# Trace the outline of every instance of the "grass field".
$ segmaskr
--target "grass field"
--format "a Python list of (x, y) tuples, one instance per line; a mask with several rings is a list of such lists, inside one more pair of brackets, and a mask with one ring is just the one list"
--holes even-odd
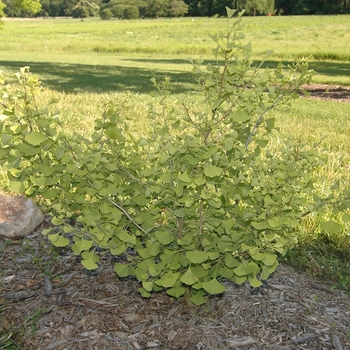
[[(29, 65), (32, 71), (42, 77), (44, 89), (42, 99), (47, 100), (56, 96), (60, 101), (57, 105), (68, 131), (90, 132), (94, 121), (100, 115), (104, 102), (111, 98), (120, 103), (121, 113), (135, 116), (135, 127), (139, 130), (147, 129), (147, 110), (152, 98), (148, 95), (153, 89), (150, 78), (169, 76), (174, 83), (173, 92), (177, 94), (185, 94), (195, 103), (199, 103), (197, 96), (192, 92), (193, 80), (189, 58), (202, 58), (207, 62), (213, 59), (211, 52), (213, 44), (208, 35), (224, 29), (227, 23), (225, 19), (194, 18), (129, 21), (102, 21), (98, 19), (79, 20), (75, 19), (55, 19), (6, 21), (3, 29), (0, 33), (0, 69), (6, 72), (16, 72), (21, 66)], [(309, 66), (316, 71), (314, 83), (350, 85), (350, 16), (301, 16), (297, 17), (270, 17), (244, 18), (246, 39), (253, 43), (254, 59), (258, 60), (267, 49), (275, 50), (266, 65), (273, 67), (280, 60), (288, 62), (302, 56), (313, 56)], [(336, 179), (342, 179), (350, 183), (350, 103), (298, 99), (289, 107), (283, 107), (273, 112), (281, 129), (281, 136), (316, 144), (324, 138), (321, 146), (327, 162), (324, 167), (325, 185)], [(350, 237), (349, 228), (334, 237), (325, 237), (314, 229), (317, 218), (305, 222), (307, 229), (305, 236), (301, 237), (300, 244), (288, 257), (289, 263), (308, 271), (315, 276), (327, 278), (334, 283), (350, 290)], [(0, 191), (8, 192), (5, 179), (0, 180)]]
[[(60, 84), (65, 82), (71, 71), (77, 76), (91, 78), (93, 86), (101, 75), (111, 76), (116, 74), (120, 81), (129, 81), (128, 77), (140, 76), (147, 77), (155, 72), (169, 72), (181, 82), (186, 79), (190, 67), (188, 63), (189, 57), (211, 59), (212, 41), (208, 35), (225, 30), (227, 23), (226, 19), (192, 18), (168, 19), (123, 21), (102, 21), (98, 19), (54, 19), (9, 21), (5, 23), (4, 30), (0, 32), (0, 66), (10, 70), (26, 64), (31, 65), (34, 71)], [(266, 50), (275, 50), (267, 64), (274, 66), (278, 60), (290, 61), (302, 56), (308, 57), (312, 55), (311, 66), (317, 73), (315, 82), (350, 84), (350, 45), (350, 16), (301, 16), (297, 17), (244, 17), (246, 39), (253, 43), (254, 58), (259, 59)], [(106, 89), (116, 89), (107, 81), (97, 86)], [(149, 85), (145, 85), (140, 91), (144, 93)], [(64, 84), (62, 89), (67, 88)]]

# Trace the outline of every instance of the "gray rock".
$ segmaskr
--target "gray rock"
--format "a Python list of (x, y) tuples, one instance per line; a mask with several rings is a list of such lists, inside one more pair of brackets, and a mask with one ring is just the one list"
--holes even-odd
[(36, 227), (41, 224), (44, 218), (40, 209), (30, 200), (22, 196), (14, 196), (12, 197), (0, 195), (0, 238), (4, 238), (19, 239), (28, 235), (33, 232)]

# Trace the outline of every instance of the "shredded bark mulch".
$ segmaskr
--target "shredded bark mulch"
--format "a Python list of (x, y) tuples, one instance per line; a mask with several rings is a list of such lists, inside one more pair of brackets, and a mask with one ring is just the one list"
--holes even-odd
[(97, 271), (87, 272), (68, 249), (55, 254), (51, 245), (39, 230), (23, 241), (0, 241), (1, 271), (0, 309), (3, 314), (0, 318), (0, 335), (12, 331), (12, 339), (22, 344), (20, 349), (47, 350), (92, 349), (184, 349), (188, 350), (253, 349), (337, 349), (350, 349), (350, 296), (326, 283), (312, 279), (282, 264), (262, 287), (253, 290), (247, 283), (239, 286), (229, 282), (224, 282), (227, 290), (223, 295), (210, 297), (207, 306), (189, 307), (183, 299), (172, 299), (164, 293), (155, 293), (148, 299), (141, 298), (137, 290), (140, 284), (132, 278), (120, 279), (113, 270), (115, 258), (111, 256), (104, 256)]

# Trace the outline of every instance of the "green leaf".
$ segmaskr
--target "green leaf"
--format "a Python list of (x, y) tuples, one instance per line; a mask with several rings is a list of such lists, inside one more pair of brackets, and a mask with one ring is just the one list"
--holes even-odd
[(151, 255), (149, 252), (148, 248), (141, 248), (137, 250), (137, 252), (143, 260), (144, 259), (147, 259), (152, 256)]
[(143, 206), (147, 204), (148, 202), (148, 201), (145, 195), (140, 195), (138, 196), (133, 198), (132, 201), (136, 204), (140, 206)]
[(275, 218), (268, 219), (268, 224), (269, 224), (271, 228), (276, 228), (280, 227), (284, 225), (284, 219), (281, 217), (273, 217)]
[(182, 287), (178, 287), (174, 288), (171, 288), (166, 291), (167, 294), (176, 298), (178, 298), (184, 295), (186, 291), (186, 289)]
[(65, 238), (65, 237), (58, 234), (50, 234), (52, 235), (48, 235), (49, 240), (57, 247), (64, 247), (68, 246), (69, 242), (69, 239)]
[(266, 125), (266, 129), (270, 130), (274, 129), (275, 125), (275, 118), (269, 118), (271, 119), (266, 119), (265, 121)]
[(236, 275), (239, 276), (246, 276), (252, 273), (257, 273), (261, 270), (260, 269), (257, 264), (252, 261), (248, 262), (250, 263), (241, 263), (233, 270)]
[(138, 289), (138, 290), (142, 297), (147, 298), (149, 298), (151, 295), (151, 293), (147, 291), (142, 287)]
[(271, 195), (267, 195), (264, 197), (264, 201), (265, 205), (274, 205), (275, 203), (270, 196)]
[(1, 142), (3, 146), (6, 146), (12, 138), (12, 136), (4, 134), (1, 134), (0, 139), (1, 137)]
[(49, 189), (51, 188), (47, 189), (42, 195), (45, 199), (53, 199), (57, 197), (62, 191), (57, 190), (53, 189)]
[(46, 138), (45, 135), (42, 134), (38, 132), (33, 131), (25, 136), (25, 140), (32, 145), (35, 146), (39, 145), (44, 142), (45, 138)]
[(235, 222), (235, 219), (229, 219), (227, 220), (221, 220), (221, 222), (227, 234), (229, 234), (229, 233), (233, 226)]
[(30, 176), (30, 180), (33, 184), (33, 185), (41, 187), (45, 185), (46, 179), (45, 177), (38, 177)]
[(214, 260), (218, 259), (221, 256), (220, 252), (216, 251), (210, 251), (212, 252), (208, 252), (209, 259), (213, 261)]
[(125, 252), (127, 248), (127, 244), (125, 243), (121, 243), (119, 244), (115, 247), (111, 247), (110, 249), (110, 253), (116, 256), (118, 256), (124, 253), (125, 253)]
[(157, 285), (160, 285), (164, 287), (165, 288), (173, 287), (175, 284), (179, 279), (180, 273), (178, 272), (175, 273), (171, 272), (167, 272), (158, 280), (156, 282)]
[(227, 17), (230, 18), (232, 18), (234, 14), (235, 14), (237, 10), (235, 9), (230, 9), (230, 8), (226, 6)]
[(262, 284), (262, 282), (261, 281), (257, 279), (256, 275), (255, 274), (252, 278), (248, 278), (249, 283), (253, 288), (257, 288), (261, 286)]
[(93, 241), (89, 240), (81, 239), (80, 241), (76, 241), (75, 243), (79, 250), (82, 251), (88, 250), (92, 247), (93, 243)]
[(226, 289), (226, 287), (220, 283), (218, 282), (216, 278), (213, 278), (213, 279), (207, 282), (202, 282), (202, 288), (207, 292), (210, 294), (218, 294), (223, 293)]
[(332, 220), (330, 220), (326, 222), (321, 222), (320, 225), (322, 229), (323, 230), (329, 233), (334, 234), (340, 232), (342, 229), (342, 225), (341, 225), (337, 223)]
[(81, 253), (82, 258), (85, 260), (91, 259), (95, 262), (98, 262), (99, 260), (99, 258), (97, 254), (94, 253), (96, 252), (90, 251), (85, 251)]
[(198, 251), (187, 251), (186, 254), (187, 259), (192, 263), (197, 264), (198, 264), (202, 263), (208, 259), (208, 252)]
[(262, 260), (265, 265), (270, 266), (274, 265), (277, 259), (277, 255), (275, 254), (265, 254), (265, 256)]
[(272, 273), (274, 272), (275, 268), (272, 268), (268, 266), (263, 266), (262, 270), (261, 271), (260, 278), (263, 280), (267, 280), (271, 274)]
[(120, 132), (118, 130), (114, 129), (106, 129), (105, 132), (106, 135), (109, 139), (116, 140), (119, 138), (120, 138)]
[(118, 276), (122, 278), (122, 277), (126, 277), (130, 275), (129, 268), (129, 266), (127, 264), (115, 263), (114, 267), (114, 271), (116, 272)]
[(63, 217), (59, 217), (56, 216), (52, 217), (51, 221), (53, 225), (57, 226), (63, 224), (64, 222), (64, 221)]
[(263, 230), (270, 229), (270, 227), (267, 222), (252, 222), (251, 224), (255, 229), (259, 230)]
[(23, 169), (20, 169), (12, 168), (11, 167), (10, 172), (13, 177), (20, 177), (23, 171)]
[(201, 290), (191, 296), (190, 301), (194, 304), (198, 306), (206, 303), (207, 301), (207, 300), (204, 296), (203, 290), (202, 292)]
[(156, 231), (154, 234), (154, 235), (159, 242), (163, 245), (167, 245), (174, 241), (175, 237), (173, 233), (165, 231)]
[(178, 177), (179, 180), (183, 182), (188, 183), (192, 182), (192, 178), (188, 176), (190, 175), (187, 174), (187, 171), (186, 173), (180, 174)]
[(259, 261), (263, 260), (266, 256), (267, 255), (258, 251), (253, 253), (253, 251), (252, 253), (250, 249), (249, 252), (251, 256), (254, 260)]
[(160, 251), (161, 244), (159, 242), (155, 241), (156, 242), (152, 243), (150, 247), (148, 248), (150, 255), (154, 257), (158, 255)]
[(212, 164), (207, 163), (204, 167), (204, 173), (207, 177), (212, 178), (217, 177), (221, 175), (223, 170), (220, 168), (212, 165)]
[(208, 275), (208, 270), (205, 269), (200, 266), (191, 266), (192, 273), (196, 276), (196, 278), (200, 279), (203, 278), (203, 277)]
[(265, 148), (268, 144), (270, 142), (267, 140), (257, 139), (256, 141), (259, 145), (261, 148)]
[(135, 245), (136, 243), (136, 236), (132, 235), (134, 234), (129, 234), (127, 231), (120, 227), (120, 228), (117, 229), (116, 233), (116, 237), (122, 241), (126, 243), (131, 243), (129, 244)]
[(181, 282), (188, 285), (191, 285), (197, 282), (198, 282), (198, 278), (192, 273), (191, 267), (189, 267), (187, 271), (184, 273), (180, 279)]
[(196, 185), (201, 186), (205, 184), (206, 183), (206, 179), (204, 177), (198, 176), (200, 177), (196, 177), (194, 181)]
[(10, 181), (10, 187), (13, 192), (21, 194), (22, 193), (24, 193), (25, 189), (24, 183), (23, 182), (15, 181)]
[(250, 120), (250, 116), (246, 113), (240, 110), (238, 110), (230, 114), (231, 120), (234, 122), (245, 122), (249, 120)]
[(239, 265), (239, 261), (235, 258), (234, 257), (232, 254), (228, 253), (225, 256), (225, 265), (229, 268), (233, 268), (238, 266)]
[(154, 284), (154, 282), (152, 281), (146, 281), (142, 282), (142, 285), (145, 290), (149, 292), (151, 292), (153, 288)]
[(81, 261), (82, 265), (88, 270), (93, 270), (97, 268), (98, 268), (98, 266), (95, 262), (93, 258), (91, 256), (91, 258), (84, 260)]
[(245, 282), (247, 278), (245, 277), (247, 276), (240, 276), (234, 275), (236, 276), (233, 276), (231, 280), (235, 283), (239, 285), (240, 285)]
[(350, 222), (350, 214), (348, 213), (343, 213), (342, 220), (345, 222)]

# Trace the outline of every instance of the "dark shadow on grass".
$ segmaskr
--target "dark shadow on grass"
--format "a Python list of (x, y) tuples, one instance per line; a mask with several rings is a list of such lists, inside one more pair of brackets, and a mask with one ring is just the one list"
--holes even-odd
[(149, 93), (155, 89), (150, 79), (154, 77), (159, 81), (163, 80), (165, 77), (169, 77), (173, 83), (171, 89), (173, 93), (182, 93), (193, 89), (194, 78), (190, 73), (173, 71), (169, 72), (159, 71), (156, 67), (153, 69), (134, 67), (126, 67), (106, 65), (71, 64), (59, 63), (13, 61), (0, 61), (0, 67), (13, 72), (17, 72), (22, 66), (29, 66), (32, 73), (38, 75), (42, 81), (44, 86), (54, 90), (69, 93), (91, 92), (100, 93), (115, 91), (119, 92), (124, 91), (129, 91), (141, 93)]
[[(195, 77), (190, 73), (178, 71), (173, 71), (167, 72), (163, 70), (159, 70), (157, 66), (161, 63), (187, 65), (191, 66), (191, 63), (185, 59), (136, 59), (131, 58), (124, 61), (130, 62), (130, 66), (98, 65), (37, 62), (13, 61), (0, 61), (0, 66), (7, 70), (15, 72), (21, 67), (26, 66), (30, 66), (32, 72), (38, 75), (43, 82), (43, 85), (55, 90), (70, 93), (87, 92), (85, 91), (100, 93), (114, 91), (129, 91), (141, 93), (149, 93), (155, 90), (153, 85), (150, 79), (154, 77), (159, 81), (163, 80), (165, 76), (172, 80), (171, 89), (173, 93), (181, 93), (193, 91), (193, 84), (195, 84)], [(317, 73), (330, 76), (350, 76), (350, 63), (316, 61), (310, 63), (310, 68), (315, 70)], [(154, 63), (154, 68), (148, 68), (132, 67), (132, 61), (140, 63)], [(265, 62), (263, 67), (275, 68), (279, 62), (271, 60)], [(216, 60), (204, 60), (203, 65), (210, 63), (216, 65)], [(292, 62), (283, 62), (287, 64)]]
[[(324, 75), (333, 76), (350, 76), (350, 62), (323, 61), (313, 61), (309, 63), (309, 68), (315, 70), (316, 73)], [(165, 61), (170, 64), (179, 64), (183, 65), (187, 64), (191, 65), (190, 60), (182, 59), (170, 59), (166, 60), (162, 59), (163, 63)], [(264, 62), (262, 68), (276, 68), (280, 60), (268, 60)], [(144, 62), (158, 64), (161, 60), (153, 59), (134, 59), (132, 58), (127, 61)], [(217, 62), (214, 60), (204, 60), (203, 65), (210, 64), (208, 63), (215, 65)], [(289, 61), (281, 60), (285, 65), (291, 64), (295, 61)], [(256, 65), (260, 63), (260, 61), (253, 61)]]

